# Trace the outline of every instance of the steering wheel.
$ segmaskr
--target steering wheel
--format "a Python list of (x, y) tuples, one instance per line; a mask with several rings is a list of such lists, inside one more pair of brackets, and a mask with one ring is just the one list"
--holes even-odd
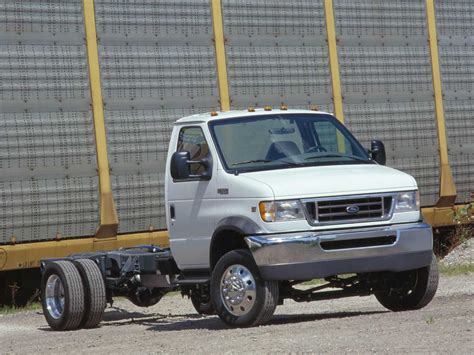
[(312, 146), (314, 147), (310, 147), (306, 152), (306, 153), (323, 152), (327, 152), (327, 151), (324, 147), (320, 146)]

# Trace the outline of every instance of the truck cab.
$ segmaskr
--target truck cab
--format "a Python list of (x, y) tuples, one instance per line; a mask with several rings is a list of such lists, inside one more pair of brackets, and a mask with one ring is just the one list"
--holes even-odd
[[(393, 274), (430, 267), (433, 260), (431, 227), (421, 221), (418, 186), (413, 176), (385, 166), (385, 151), (381, 141), (373, 141), (371, 151), (366, 150), (349, 131), (332, 114), (307, 110), (257, 110), (200, 114), (178, 120), (174, 127), (169, 148), (165, 187), (168, 226), (171, 250), (178, 267), (185, 272), (207, 272), (211, 273), (211, 295), (215, 305), (228, 313), (221, 317), (240, 323), (255, 305), (253, 294), (261, 280), (268, 290), (279, 289), (288, 282), (330, 277), (343, 274), (371, 275)], [(380, 291), (379, 300), (387, 305), (398, 302)]]

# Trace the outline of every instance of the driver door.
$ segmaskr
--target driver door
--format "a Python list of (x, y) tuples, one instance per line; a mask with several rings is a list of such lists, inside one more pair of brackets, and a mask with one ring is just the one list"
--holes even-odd
[[(178, 265), (182, 269), (209, 269), (209, 250), (210, 242), (215, 226), (214, 210), (216, 202), (216, 169), (213, 163), (211, 180), (207, 180), (196, 178), (190, 178), (182, 180), (174, 180), (170, 177), (167, 186), (167, 215), (170, 240), (172, 251)], [(174, 152), (186, 151), (190, 152), (190, 160), (197, 161), (204, 159), (211, 154), (206, 136), (200, 126), (186, 126), (180, 128)], [(191, 175), (198, 175), (204, 172), (205, 168), (199, 164), (191, 164)]]

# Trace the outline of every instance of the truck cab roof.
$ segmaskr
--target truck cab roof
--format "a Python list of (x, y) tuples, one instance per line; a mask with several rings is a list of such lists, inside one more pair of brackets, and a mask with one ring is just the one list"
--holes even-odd
[(325, 115), (332, 114), (327, 112), (310, 110), (302, 109), (292, 109), (284, 110), (278, 109), (266, 110), (262, 108), (258, 108), (253, 111), (243, 110), (219, 111), (196, 114), (181, 118), (182, 119), (177, 120), (175, 124), (180, 125), (184, 123), (186, 124), (193, 123), (206, 123), (210, 121), (215, 120), (230, 119), (238, 117), (246, 117), (277, 114), (318, 114)]

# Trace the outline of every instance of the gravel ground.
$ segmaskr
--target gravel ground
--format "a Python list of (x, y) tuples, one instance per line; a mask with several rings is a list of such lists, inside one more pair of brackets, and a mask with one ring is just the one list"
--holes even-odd
[(474, 237), (465, 242), (461, 244), (445, 257), (441, 262), (446, 265), (469, 264), (474, 264)]
[(146, 353), (285, 353), (307, 352), (330, 353), (350, 352), (363, 353), (373, 352), (378, 353), (441, 353), (474, 354), (474, 274), (460, 276), (441, 278), (438, 292), (431, 304), (422, 310), (397, 313), (388, 312), (372, 297), (360, 297), (308, 303), (297, 303), (287, 300), (284, 306), (280, 306), (270, 324), (254, 328), (240, 329), (227, 328), (217, 317), (203, 317), (196, 315), (190, 301), (177, 295), (166, 297), (156, 306), (145, 309), (137, 308), (125, 300), (117, 302), (114, 307), (107, 309), (105, 319), (100, 328), (67, 332), (51, 332), (40, 311), (36, 311), (0, 316), (0, 353), (83, 353), (93, 351), (125, 354), (137, 352)]

